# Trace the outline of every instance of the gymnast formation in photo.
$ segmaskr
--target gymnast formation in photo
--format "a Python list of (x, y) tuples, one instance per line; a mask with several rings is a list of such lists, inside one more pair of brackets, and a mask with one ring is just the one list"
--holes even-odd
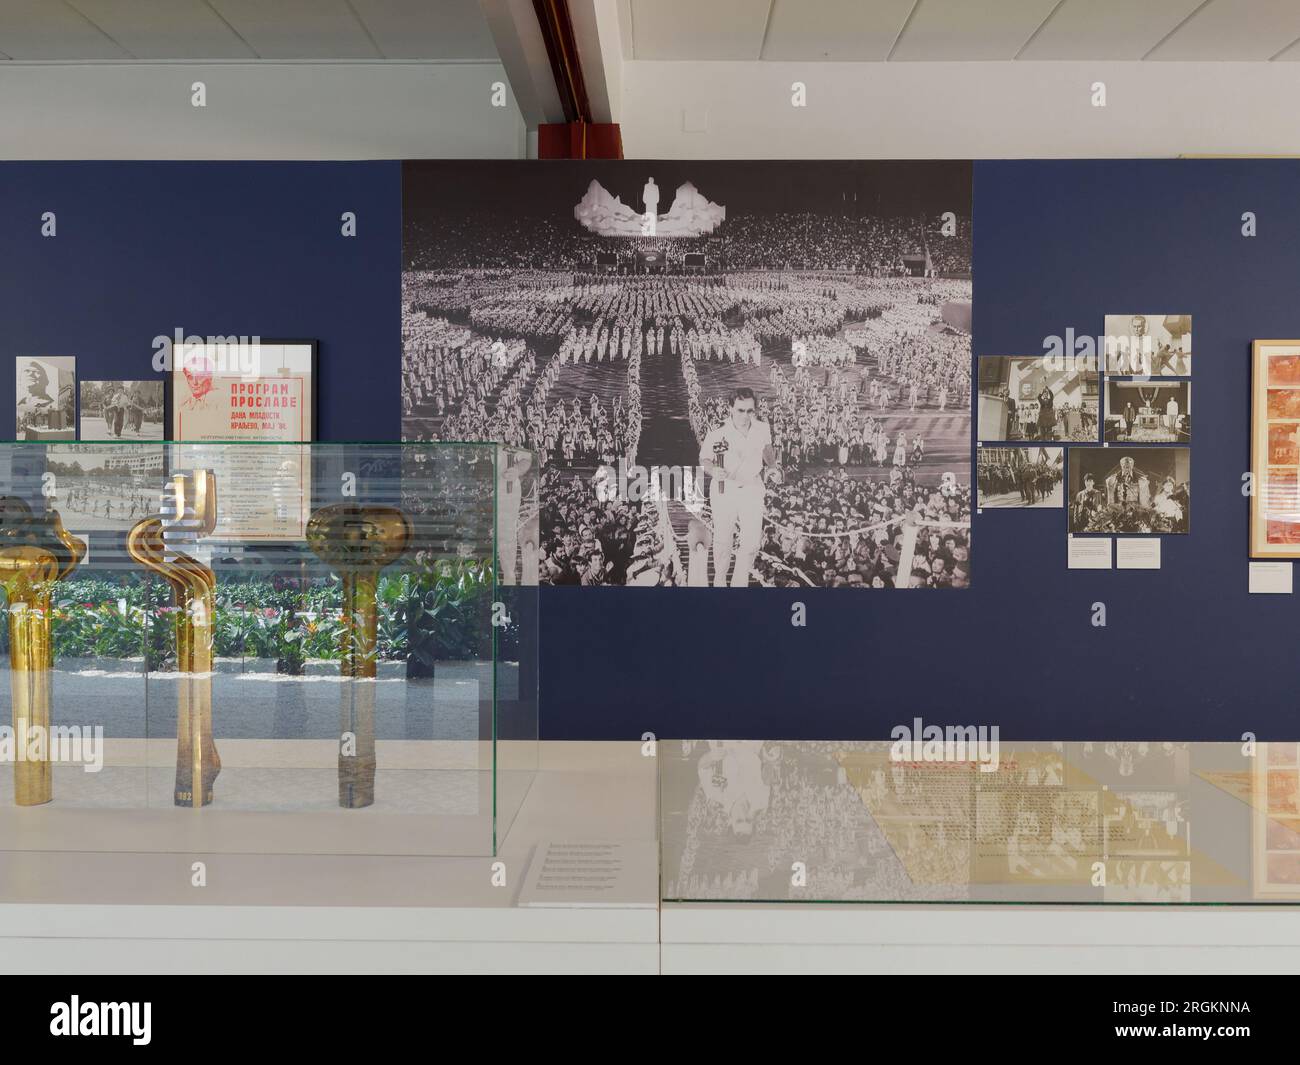
[[(519, 489), (516, 537), (498, 537), (510, 557), (499, 562), (510, 578), (535, 572), (540, 583), (579, 585), (964, 588), (971, 579), (970, 223), (968, 215), (818, 211), (726, 212), (684, 185), (650, 234), (633, 229), (626, 205), (590, 195), (575, 213), (518, 217), (487, 210), (410, 216), (403, 284), (403, 427), (409, 440), (490, 441), (534, 452), (537, 466)], [(634, 498), (599, 489), (597, 473), (620, 465), (653, 471), (690, 469), (700, 490), (693, 495), (653, 492)]]

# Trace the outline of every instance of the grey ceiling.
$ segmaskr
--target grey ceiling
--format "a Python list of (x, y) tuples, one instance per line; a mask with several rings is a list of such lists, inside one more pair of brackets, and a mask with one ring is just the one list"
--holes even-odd
[(496, 60), (497, 52), (477, 0), (0, 0), (0, 54), (15, 60), (98, 60), (359, 59)]
[[(995, 60), (1300, 60), (1300, 0), (616, 0), (625, 58), (640, 60), (892, 61)], [(330, 59), (480, 61), (498, 58), (479, 0), (0, 0), (0, 57), (17, 60), (258, 60)]]

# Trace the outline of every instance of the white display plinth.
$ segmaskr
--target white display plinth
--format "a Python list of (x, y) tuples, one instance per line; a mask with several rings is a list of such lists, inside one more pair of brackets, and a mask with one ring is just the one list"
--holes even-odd
[(542, 744), (540, 769), (497, 858), (225, 854), (207, 857), (206, 887), (191, 887), (191, 862), (204, 855), (0, 850), (0, 970), (9, 973), (500, 973), (656, 972), (658, 968), (658, 884), (653, 863), (639, 870), (630, 906), (519, 907), (519, 895), (538, 840), (605, 839), (652, 848), (656, 837), (655, 765), (640, 755), (640, 744)]
[(661, 920), (662, 970), (665, 974), (830, 973), (893, 974), (1284, 974), (1300, 969), (1300, 909), (1285, 907), (1171, 906), (1063, 906), (1057, 907), (946, 905), (663, 904)]

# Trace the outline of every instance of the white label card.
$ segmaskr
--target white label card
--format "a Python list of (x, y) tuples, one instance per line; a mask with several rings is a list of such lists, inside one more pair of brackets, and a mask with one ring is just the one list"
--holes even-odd
[(1292, 563), (1288, 561), (1284, 562), (1264, 561), (1264, 562), (1249, 562), (1249, 582), (1248, 586), (1250, 594), (1291, 594), (1293, 590), (1293, 570)]
[(1160, 538), (1116, 538), (1116, 569), (1159, 569), (1161, 565), (1161, 542)]
[(1068, 569), (1112, 569), (1112, 539), (1108, 537), (1102, 538), (1068, 536), (1067, 541)]

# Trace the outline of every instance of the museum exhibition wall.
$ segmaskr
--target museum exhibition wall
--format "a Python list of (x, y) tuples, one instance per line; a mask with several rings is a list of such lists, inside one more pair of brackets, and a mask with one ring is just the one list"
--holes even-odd
[[(536, 529), (538, 601), (542, 739), (672, 737), (881, 739), (910, 719), (997, 723), (1005, 740), (1225, 740), (1290, 736), (1284, 712), (1299, 666), (1289, 665), (1290, 597), (1250, 592), (1252, 438), (1284, 510), (1297, 461), (1288, 395), (1262, 390), (1252, 432), (1252, 342), (1300, 336), (1291, 286), (1300, 269), (1299, 163), (1261, 160), (724, 163), (723, 162), (15, 163), (0, 166), (0, 306), (21, 390), (79, 396), (78, 414), (40, 413), (50, 440), (93, 407), (110, 436), (119, 436), (115, 381), (152, 411), (159, 337), (243, 336), (314, 343), (314, 439), (324, 443), (497, 439), (540, 457), (497, 487), (498, 516), (523, 534)], [(695, 484), (699, 498), (626, 498), (635, 469), (709, 469), (726, 469), (731, 496)], [(1258, 558), (1285, 560), (1291, 536), (1260, 501)], [(33, 402), (16, 390), (0, 437), (30, 429)], [(1293, 352), (1281, 347), (1262, 355), (1285, 389)], [(735, 553), (720, 551), (713, 531), (723, 519), (739, 532)], [(1256, 592), (1290, 577), (1285, 569), (1255, 572)], [(1118, 333), (1150, 344), (1108, 344)]]

